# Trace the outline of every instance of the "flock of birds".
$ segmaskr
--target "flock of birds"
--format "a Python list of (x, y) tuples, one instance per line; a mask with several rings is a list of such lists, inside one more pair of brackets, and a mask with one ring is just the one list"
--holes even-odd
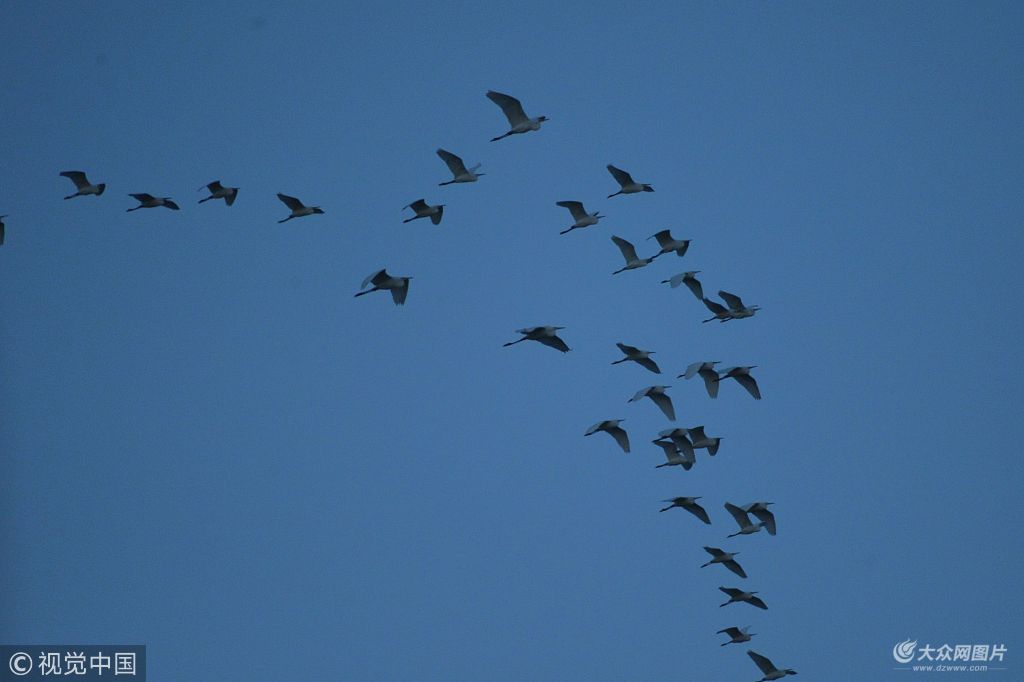
[[(662, 430), (651, 442), (663, 450), (666, 460), (660, 467), (678, 466), (689, 471), (696, 463), (696, 450), (706, 450), (711, 457), (717, 454), (723, 437), (707, 437), (702, 424), (688, 428), (675, 427)], [(684, 285), (712, 314), (702, 322), (739, 320), (754, 316), (761, 307), (746, 305), (738, 295), (722, 290), (717, 293), (725, 305), (707, 298), (696, 275), (702, 271), (693, 269), (661, 281), (675, 288)], [(721, 382), (732, 378), (756, 400), (762, 399), (759, 387), (751, 372), (757, 365), (716, 369), (720, 361), (700, 361), (690, 364), (679, 377), (687, 380), (700, 376), (710, 398), (717, 398)], [(648, 266), (662, 255), (685, 256), (692, 240), (675, 239), (667, 228), (648, 237), (657, 241), (660, 250), (648, 257), (640, 258), (634, 244), (618, 236), (610, 237), (621, 253), (625, 264), (612, 275)], [(741, 505), (725, 502), (724, 506), (739, 528), (727, 538), (765, 531), (770, 535), (776, 534), (776, 521), (769, 502), (759, 501)], [(539, 130), (548, 117), (528, 117), (517, 98), (490, 90), (485, 95), (500, 108), (509, 122), (509, 130), (490, 141)], [(391, 275), (384, 268), (367, 276), (355, 296), (388, 290), (397, 306), (405, 303), (412, 277)], [(504, 344), (505, 347), (532, 340), (565, 353), (571, 349), (559, 335), (564, 326), (538, 326), (516, 330), (522, 337)], [(459, 156), (440, 148), (436, 152), (453, 176), (438, 186), (475, 182), (486, 174), (479, 172), (480, 164), (468, 168)], [(676, 420), (675, 410), (666, 385), (652, 385), (637, 391), (629, 403), (649, 398), (670, 422)], [(588, 212), (581, 201), (565, 200), (554, 203), (568, 210), (574, 222), (560, 234), (596, 226), (602, 217), (599, 211)], [(655, 192), (651, 184), (636, 182), (628, 172), (609, 164), (607, 169), (620, 188), (607, 197)], [(651, 357), (655, 352), (620, 343), (616, 343), (623, 356), (610, 364), (632, 362), (657, 375), (662, 371)], [(64, 171), (59, 174), (73, 182), (76, 191), (63, 199), (103, 195), (107, 184), (93, 184), (82, 171)], [(584, 435), (607, 432), (624, 452), (630, 453), (629, 436), (620, 424), (624, 419), (607, 419), (592, 425)], [(738, 552), (728, 552), (716, 547), (704, 546), (711, 558), (702, 567), (719, 564), (744, 580), (748, 576), (736, 559)], [(442, 221), (445, 204), (431, 205), (419, 198), (402, 208), (414, 211), (403, 223), (428, 217), (435, 226)], [(325, 213), (319, 206), (308, 206), (296, 197), (278, 193), (277, 197), (290, 211), (279, 223)], [(764, 675), (758, 682), (768, 682), (797, 674), (794, 670), (777, 668), (768, 658), (750, 649), (747, 653)], [(674, 508), (684, 509), (706, 524), (712, 524), (707, 511), (697, 501), (703, 498), (679, 496), (668, 500), (661, 513)], [(765, 611), (768, 607), (757, 592), (722, 586), (718, 588), (730, 598), (720, 606), (743, 602)], [(228, 207), (234, 204), (240, 190), (214, 181), (199, 188), (210, 192), (199, 203), (222, 199)], [(161, 207), (176, 211), (181, 209), (173, 199), (145, 193), (131, 193), (138, 205), (126, 211)], [(747, 629), (733, 626), (717, 631), (730, 637), (722, 646), (750, 641), (754, 634)], [(4, 243), (6, 215), (0, 215), (0, 246)]]

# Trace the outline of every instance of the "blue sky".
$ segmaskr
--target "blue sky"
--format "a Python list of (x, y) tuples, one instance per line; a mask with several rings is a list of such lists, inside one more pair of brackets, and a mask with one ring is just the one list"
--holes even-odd
[[(0, 438), (3, 464), (0, 642), (147, 643), (152, 679), (656, 679), (751, 680), (757, 672), (741, 646), (719, 647), (723, 627), (753, 625), (753, 648), (810, 680), (897, 679), (928, 675), (893, 671), (895, 642), (1005, 643), (1008, 669), (985, 677), (1019, 677), (1023, 604), (1020, 587), (1022, 321), (1012, 302), (1023, 286), (1020, 3), (648, 3), (505, 4), (111, 4), (3, 3), (0, 213), (10, 214), (0, 257)], [(689, 472), (656, 468), (662, 453), (648, 441), (669, 424), (651, 403), (626, 404), (639, 387), (669, 383), (681, 426), (705, 425), (724, 445)], [(659, 280), (697, 268), (708, 292), (727, 289), (764, 308), (754, 319), (702, 325), (705, 307)], [(712, 402), (697, 381), (674, 379), (689, 362), (756, 364), (762, 402), (729, 383)], [(665, 227), (693, 241), (689, 254), (621, 275), (614, 233), (653, 253), (648, 236)], [(722, 503), (774, 500), (779, 534), (724, 539), (734, 529)], [(517, 95), (530, 114), (550, 117), (540, 132), (489, 143), (507, 127), (486, 89)], [(352, 298), (364, 276), (381, 267), (415, 278), (404, 308), (383, 294)], [(503, 348), (521, 326), (564, 324), (568, 355), (531, 343)], [(484, 165), (479, 183), (449, 187), (437, 146)], [(608, 216), (597, 227), (558, 236), (569, 223), (562, 199), (579, 199)], [(607, 436), (581, 437), (594, 421), (624, 417), (634, 450), (625, 456)], [(402, 223), (401, 207), (418, 198), (448, 204), (442, 224)], [(605, 199), (616, 187), (604, 165), (625, 167), (656, 193)], [(703, 544), (739, 551), (748, 581), (704, 563)], [(109, 185), (104, 196), (63, 201), (71, 168)], [(704, 495), (711, 527), (678, 510), (659, 515), (662, 498)], [(617, 340), (657, 351), (661, 377), (618, 359)], [(720, 607), (720, 584), (759, 590), (770, 608)], [(235, 206), (198, 202), (196, 187), (216, 179), (242, 188)], [(287, 223), (275, 192), (295, 195), (327, 213)], [(132, 191), (174, 197), (183, 209), (129, 212)]]

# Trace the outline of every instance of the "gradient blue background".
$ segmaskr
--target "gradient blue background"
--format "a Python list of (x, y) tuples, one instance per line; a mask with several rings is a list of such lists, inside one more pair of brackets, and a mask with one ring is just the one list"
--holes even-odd
[[(977, 677), (1018, 680), (1022, 673), (1021, 426), (1022, 90), (1021, 3), (616, 3), (302, 3), (68, 4), (3, 2), (0, 212), (11, 214), (0, 258), (1, 642), (145, 642), (152, 680), (410, 679), (756, 679), (744, 645), (721, 648), (721, 627), (753, 625), (753, 648), (810, 680), (926, 678), (893, 669), (897, 641), (1006, 644), (1008, 670)], [(668, 424), (650, 402), (625, 403), (637, 388), (667, 382), (682, 424), (725, 436), (720, 453), (689, 472), (656, 468), (662, 452), (647, 442)], [(702, 325), (703, 305), (658, 281), (686, 269), (701, 269), (706, 291), (731, 290), (765, 309), (749, 321)], [(760, 403), (731, 383), (711, 402), (699, 382), (674, 379), (690, 361), (759, 364)], [(665, 227), (694, 240), (688, 256), (619, 275), (615, 233), (652, 252), (647, 236)], [(734, 527), (722, 503), (774, 500), (779, 533), (724, 540)], [(487, 88), (520, 96), (529, 114), (550, 116), (541, 132), (488, 143), (507, 127)], [(414, 278), (406, 307), (394, 307), (386, 293), (353, 299), (362, 277), (381, 267)], [(433, 153), (439, 145), (485, 166), (478, 184), (437, 188), (450, 174)], [(567, 355), (530, 343), (502, 348), (520, 326), (563, 324)], [(560, 199), (578, 199), (608, 215), (598, 227), (558, 236), (570, 221)], [(448, 204), (442, 225), (402, 224), (402, 206), (419, 197)], [(631, 364), (614, 366), (616, 340), (656, 350), (662, 378)], [(657, 513), (664, 497), (702, 494), (715, 524), (705, 527), (685, 512)], [(104, 196), (68, 200), (62, 169), (80, 169), (109, 186)], [(703, 563), (705, 543), (740, 551), (749, 581)], [(628, 457), (607, 436), (581, 437), (594, 421), (622, 417), (634, 444)], [(613, 198), (608, 162), (655, 186), (656, 193)], [(770, 608), (720, 607), (719, 584), (759, 590)], [(236, 204), (197, 203), (196, 186), (216, 179), (242, 188)], [(274, 193), (295, 195), (327, 213), (277, 226), (287, 212)], [(128, 212), (131, 191), (174, 197), (183, 209)]]

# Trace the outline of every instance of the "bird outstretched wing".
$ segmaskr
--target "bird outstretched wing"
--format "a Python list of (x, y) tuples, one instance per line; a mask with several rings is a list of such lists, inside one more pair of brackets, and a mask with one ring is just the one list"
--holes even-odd
[(444, 161), (453, 175), (457, 177), (467, 173), (466, 167), (462, 159), (456, 155), (443, 149), (439, 148), (436, 152), (439, 157)]
[(612, 235), (611, 239), (618, 247), (624, 258), (627, 263), (639, 260), (634, 245), (628, 241), (617, 236)]
[(278, 192), (277, 196), (290, 210), (297, 211), (305, 208), (304, 204), (298, 199)]
[(494, 91), (489, 91), (485, 94), (490, 100), (499, 106), (513, 128), (529, 120), (524, 111), (520, 101), (514, 97)]
[(608, 163), (607, 169), (618, 183), (622, 186), (633, 184), (634, 182), (630, 174)]

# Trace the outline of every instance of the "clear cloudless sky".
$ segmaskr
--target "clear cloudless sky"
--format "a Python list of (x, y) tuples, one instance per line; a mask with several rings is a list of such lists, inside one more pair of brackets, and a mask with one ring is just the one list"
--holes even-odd
[[(928, 674), (894, 671), (895, 642), (1006, 644), (1005, 671), (976, 675), (1003, 681), (1023, 676), (1021, 340), (1023, 4), (1015, 2), (513, 3), (0, 3), (0, 214), (10, 214), (0, 257), (0, 642), (146, 643), (152, 680), (446, 679), (755, 680), (749, 646), (810, 680), (907, 680)], [(689, 472), (663, 467), (655, 433), (671, 425), (649, 401), (626, 403), (638, 388), (667, 383), (682, 426), (704, 425), (724, 443)], [(764, 309), (747, 321), (703, 324), (705, 306), (659, 281), (694, 268), (709, 293), (730, 290)], [(717, 400), (676, 375), (697, 359), (756, 366), (762, 402), (727, 381)], [(611, 277), (623, 261), (609, 236), (622, 235), (648, 256), (664, 227), (693, 242), (688, 255)], [(735, 528), (722, 504), (774, 501), (779, 534), (725, 539)], [(519, 96), (528, 114), (549, 116), (541, 131), (490, 143), (508, 125), (486, 90)], [(414, 277), (404, 308), (383, 293), (353, 299), (363, 278), (379, 268)], [(503, 348), (521, 326), (563, 325), (566, 355), (532, 342)], [(434, 151), (446, 147), (487, 173), (475, 184), (437, 187), (451, 176)], [(569, 198), (607, 215), (598, 226), (559, 236), (571, 219), (555, 202)], [(626, 456), (605, 434), (582, 438), (593, 422), (624, 417), (633, 452)], [(57, 172), (75, 169), (108, 186), (104, 196), (61, 201), (74, 187)], [(629, 170), (655, 193), (614, 197), (608, 162)], [(618, 360), (617, 340), (655, 351), (661, 376)], [(704, 544), (739, 552), (748, 580), (705, 562)], [(442, 224), (401, 222), (419, 197), (447, 205)], [(712, 526), (660, 503), (675, 495), (703, 495)], [(216, 179), (242, 189), (234, 206), (200, 200), (196, 187)], [(722, 603), (721, 585), (759, 590), (770, 610)], [(327, 213), (277, 225), (288, 213), (274, 193), (292, 194)], [(174, 197), (182, 209), (133, 211), (129, 191)], [(736, 624), (757, 633), (750, 645), (721, 647), (717, 630)]]

